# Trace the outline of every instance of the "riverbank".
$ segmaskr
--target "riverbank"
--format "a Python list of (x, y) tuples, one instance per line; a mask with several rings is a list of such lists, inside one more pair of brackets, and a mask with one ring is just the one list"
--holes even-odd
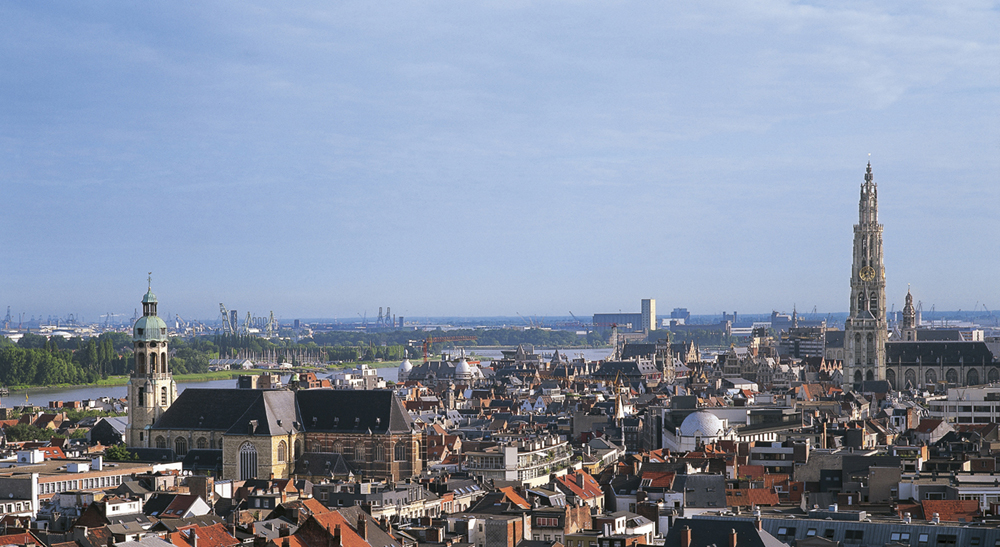
[[(274, 370), (260, 369), (238, 370), (226, 370), (203, 373), (177, 374), (173, 376), (174, 380), (179, 383), (207, 382), (217, 380), (231, 380), (243, 375), (258, 375), (268, 372), (277, 372), (286, 375), (296, 371), (300, 372), (307, 371), (319, 373), (326, 373), (338, 370), (347, 370), (355, 368), (359, 364), (365, 364), (373, 368), (383, 368), (398, 367), (398, 362), (389, 361), (376, 363), (347, 363), (322, 369), (302, 369), (292, 370), (284, 369)], [(40, 386), (10, 386), (8, 389), (10, 393), (28, 393), (56, 389), (71, 389), (97, 387), (110, 387), (125, 386), (129, 379), (129, 375), (115, 375), (92, 383), (84, 384), (63, 384)]]

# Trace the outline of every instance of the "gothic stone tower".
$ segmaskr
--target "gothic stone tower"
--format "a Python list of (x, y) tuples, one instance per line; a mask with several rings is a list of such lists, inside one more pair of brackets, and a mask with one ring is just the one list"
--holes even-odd
[(150, 288), (142, 299), (143, 316), (136, 321), (133, 330), (133, 341), (135, 360), (134, 369), (128, 382), (128, 402), (129, 410), (126, 437), (128, 447), (150, 447), (148, 430), (173, 402), (177, 397), (176, 384), (173, 380), (169, 365), (167, 327), (164, 321), (157, 316), (157, 300)]
[(916, 311), (913, 305), (913, 298), (909, 290), (905, 298), (905, 305), (903, 311), (903, 317), (901, 333), (903, 341), (916, 341), (917, 337), (916, 332), (917, 328)]
[(885, 380), (885, 346), (888, 336), (885, 302), (885, 274), (883, 260), (882, 225), (878, 223), (877, 208), (877, 186), (874, 182), (871, 165), (869, 161), (860, 194), (859, 213), (859, 223), (854, 226), (853, 264), (852, 268), (850, 314), (845, 324), (844, 383), (858, 386), (863, 380)]

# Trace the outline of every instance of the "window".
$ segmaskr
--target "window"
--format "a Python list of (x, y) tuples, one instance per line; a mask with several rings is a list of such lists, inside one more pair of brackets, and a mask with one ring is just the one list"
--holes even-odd
[(863, 530), (846, 530), (844, 538), (845, 543), (860, 543), (863, 539)]
[(187, 452), (187, 443), (186, 439), (182, 437), (175, 438), (175, 451), (178, 456), (184, 456)]
[(157, 448), (165, 448), (167, 447), (165, 438), (161, 436), (157, 436), (155, 440), (156, 449)]
[(922, 546), (926, 546), (928, 541), (928, 535), (927, 533), (923, 533), (918, 535), (918, 544)]
[(257, 478), (257, 452), (255, 447), (251, 442), (246, 442), (242, 444), (239, 451), (240, 457), (240, 480), (248, 480)]
[(832, 539), (834, 536), (835, 530), (833, 529), (826, 529), (824, 533), (824, 537), (828, 539)]
[(196, 447), (199, 449), (207, 449), (208, 447), (208, 443), (205, 437), (199, 437), (196, 442)]
[(981, 537), (977, 536), (971, 538), (970, 543), (971, 547), (976, 547), (980, 545), (981, 543)]
[(278, 445), (277, 454), (277, 458), (278, 462), (285, 462), (287, 457), (287, 444), (283, 439)]
[(938, 547), (955, 547), (957, 540), (957, 535), (949, 534), (939, 534), (937, 537), (937, 543)]
[(817, 531), (815, 528), (811, 528), (807, 530), (806, 536), (808, 537), (812, 537), (816, 535)]
[(395, 445), (394, 452), (395, 452), (394, 457), (395, 461), (406, 461), (406, 447), (404, 442), (400, 442)]

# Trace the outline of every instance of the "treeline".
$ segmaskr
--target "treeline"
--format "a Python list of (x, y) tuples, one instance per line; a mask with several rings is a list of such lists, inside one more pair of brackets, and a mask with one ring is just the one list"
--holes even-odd
[(7, 386), (24, 385), (42, 385), (91, 383), (109, 376), (124, 374), (130, 369), (132, 351), (122, 351), (121, 341), (130, 339), (124, 333), (106, 333), (86, 341), (81, 338), (63, 339), (59, 337), (48, 337), (32, 334), (25, 334), (16, 345), (7, 343), (0, 347), (0, 383)]

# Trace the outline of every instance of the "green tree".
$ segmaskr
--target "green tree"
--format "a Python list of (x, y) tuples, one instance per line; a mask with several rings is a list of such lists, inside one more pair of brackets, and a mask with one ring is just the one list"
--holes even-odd
[(105, 452), (105, 458), (110, 461), (121, 461), (138, 460), (138, 455), (128, 450), (128, 449), (123, 443), (109, 447)]

